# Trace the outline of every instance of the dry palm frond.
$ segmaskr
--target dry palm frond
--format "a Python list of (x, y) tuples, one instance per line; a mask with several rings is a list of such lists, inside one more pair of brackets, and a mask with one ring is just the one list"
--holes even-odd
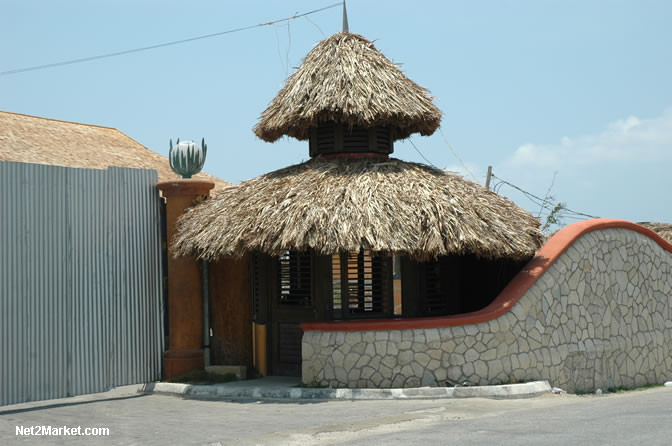
[(419, 260), (450, 254), (472, 254), (483, 257), (523, 259), (532, 256), (540, 246), (544, 236), (539, 230), (539, 221), (510, 201), (483, 187), (456, 175), (420, 164), (391, 159), (347, 159), (318, 157), (307, 162), (275, 171), (222, 190), (219, 195), (194, 207), (181, 218), (173, 248), (176, 255), (194, 255), (210, 260), (225, 256), (239, 256), (252, 251), (259, 251), (278, 256), (288, 249), (304, 250), (313, 249), (322, 254), (332, 254), (342, 251), (357, 251), (361, 248), (406, 255)]
[(397, 66), (380, 53), (369, 40), (359, 35), (348, 33), (338, 33), (319, 43), (306, 57), (301, 67), (287, 79), (287, 83), (263, 113), (254, 131), (257, 136), (271, 143), (285, 134), (304, 141), (309, 135), (309, 129), (317, 127), (318, 122), (329, 121), (368, 128), (376, 126), (388, 126), (393, 128), (394, 139), (405, 138), (416, 132), (430, 136), (440, 125), (441, 112), (433, 103), (429, 92), (406, 77)]

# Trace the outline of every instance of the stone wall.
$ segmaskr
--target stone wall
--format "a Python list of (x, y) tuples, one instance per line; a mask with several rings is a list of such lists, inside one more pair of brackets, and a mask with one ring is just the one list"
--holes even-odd
[(355, 388), (439, 386), (467, 382), (474, 385), (509, 383), (542, 379), (571, 392), (616, 386), (640, 386), (672, 379), (672, 255), (647, 236), (627, 229), (604, 229), (586, 233), (573, 243), (534, 283), (508, 312), (490, 321), (471, 325), (387, 331), (305, 331), (302, 344), (303, 364), (302, 375), (304, 384)]

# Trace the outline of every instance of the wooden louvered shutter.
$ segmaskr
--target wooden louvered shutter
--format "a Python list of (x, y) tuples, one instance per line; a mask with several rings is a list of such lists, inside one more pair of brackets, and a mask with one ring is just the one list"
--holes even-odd
[(375, 137), (375, 142), (370, 145), (375, 148), (376, 152), (389, 154), (393, 152), (393, 141), (391, 129), (386, 127), (376, 127), (373, 132), (373, 137)]
[(278, 305), (283, 306), (312, 306), (311, 270), (311, 256), (309, 252), (287, 251), (284, 255), (279, 258), (279, 288)]
[(321, 123), (318, 128), (311, 129), (311, 133), (309, 141), (309, 150), (310, 156), (314, 156), (318, 154), (330, 154), (338, 152), (336, 138), (335, 124), (332, 122), (327, 122), (325, 123)]
[(347, 126), (343, 126), (343, 152), (348, 153), (361, 153), (370, 152), (369, 141), (369, 130), (356, 126), (351, 128)]
[(314, 156), (322, 154), (327, 155), (341, 153), (366, 153), (389, 154), (393, 152), (393, 140), (391, 128), (385, 127), (379, 127), (365, 128), (358, 126), (350, 126), (346, 124), (336, 124), (333, 122), (322, 122), (315, 128), (311, 129), (309, 137), (309, 150), (310, 156)]
[(344, 319), (344, 313), (343, 304), (344, 300), (343, 293), (343, 271), (341, 267), (341, 254), (334, 254), (332, 257), (332, 299), (331, 303), (332, 311), (332, 319)]
[(390, 317), (393, 313), (393, 269), (391, 257), (372, 253), (366, 249), (358, 252), (345, 253), (333, 257), (332, 277), (333, 283), (332, 314), (335, 319), (349, 319)]
[(453, 256), (446, 256), (433, 261), (421, 263), (419, 280), (420, 290), (420, 301), (419, 316), (435, 316), (455, 314), (460, 313), (459, 278), (460, 280), (459, 267), (459, 257)]

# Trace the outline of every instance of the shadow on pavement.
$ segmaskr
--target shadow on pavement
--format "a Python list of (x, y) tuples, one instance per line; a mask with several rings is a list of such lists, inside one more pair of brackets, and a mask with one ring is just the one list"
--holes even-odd
[(118, 397), (113, 397), (96, 399), (81, 401), (46, 404), (34, 407), (30, 407), (6, 410), (0, 410), (0, 416), (36, 411), (61, 407), (76, 406), (87, 404), (120, 400), (126, 400), (145, 397), (150, 395), (144, 394), (136, 394), (138, 395), (133, 395)]

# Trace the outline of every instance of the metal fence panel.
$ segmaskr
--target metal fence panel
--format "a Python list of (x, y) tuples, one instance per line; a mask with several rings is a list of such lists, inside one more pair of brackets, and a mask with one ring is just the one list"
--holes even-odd
[(8, 162), (0, 162), (0, 320), (0, 405), (62, 397), (107, 390), (114, 386), (150, 381), (160, 378), (163, 340), (161, 282), (160, 203), (156, 185), (158, 179), (156, 171), (112, 167), (107, 170), (81, 169)]

